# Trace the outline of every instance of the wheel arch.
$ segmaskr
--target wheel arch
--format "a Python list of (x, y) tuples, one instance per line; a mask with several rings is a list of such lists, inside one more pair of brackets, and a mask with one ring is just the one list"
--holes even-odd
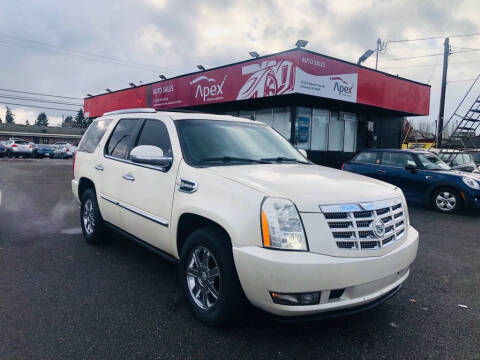
[(433, 199), (433, 194), (434, 196), (435, 192), (441, 189), (445, 189), (449, 188), (454, 190), (460, 194), (462, 205), (465, 205), (465, 193), (455, 184), (453, 184), (449, 182), (444, 182), (436, 184), (430, 188), (427, 192), (425, 200), (426, 203), (430, 203)]
[(96, 194), (96, 189), (94, 184), (93, 181), (88, 178), (84, 177), (79, 178), (78, 195), (79, 199), (81, 199), (83, 194), (87, 189), (92, 189)]
[(231, 238), (227, 230), (221, 225), (217, 222), (211, 219), (201, 215), (194, 213), (190, 212), (186, 212), (181, 214), (179, 218), (177, 223), (176, 236), (176, 248), (178, 256), (180, 256), (183, 247), (188, 236), (194, 231), (201, 228), (206, 227), (213, 227), (224, 233), (227, 236), (230, 246), (232, 245)]

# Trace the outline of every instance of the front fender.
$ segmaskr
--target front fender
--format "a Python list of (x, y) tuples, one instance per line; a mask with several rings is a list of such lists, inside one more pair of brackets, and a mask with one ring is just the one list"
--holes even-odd
[(175, 190), (171, 221), (171, 236), (172, 252), (176, 253), (176, 237), (179, 218), (182, 214), (189, 213), (199, 215), (217, 223), (228, 233), (234, 247), (251, 246), (262, 246), (260, 223), (260, 206), (265, 194), (254, 189), (214, 174), (206, 168), (193, 168), (182, 162), (178, 175), (178, 180), (183, 179), (197, 183), (198, 187), (196, 191), (192, 193), (180, 192), (177, 186)]
[(459, 192), (463, 192), (464, 194), (464, 191), (459, 185), (454, 182), (448, 181), (439, 181), (441, 182), (436, 182), (432, 184), (428, 187), (424, 197), (424, 202), (426, 205), (430, 204), (431, 198), (435, 190), (446, 187), (452, 188)]

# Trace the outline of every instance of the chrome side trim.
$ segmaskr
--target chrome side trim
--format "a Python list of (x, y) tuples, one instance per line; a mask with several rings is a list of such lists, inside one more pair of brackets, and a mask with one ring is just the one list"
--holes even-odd
[(188, 180), (181, 178), (180, 179), (176, 184), (177, 186), (177, 190), (180, 192), (189, 193), (193, 193), (197, 191), (198, 189), (198, 182)]
[(135, 214), (145, 218), (166, 227), (168, 227), (169, 223), (168, 221), (162, 218), (153, 215), (149, 213), (132, 206), (124, 203), (105, 195), (100, 195), (101, 198), (124, 209), (129, 211)]
[(319, 205), (320, 210), (323, 212), (341, 212), (364, 211), (371, 211), (388, 207), (396, 205), (401, 203), (400, 197), (391, 199), (377, 201), (365, 203), (346, 204), (330, 205)]
[[(150, 165), (144, 164), (136, 163), (132, 161), (115, 157), (108, 155), (105, 154), (104, 157), (111, 160), (117, 161), (136, 166), (150, 169), (158, 171), (165, 173), (171, 168), (169, 167), (163, 167)], [(172, 164), (173, 162), (173, 157), (172, 159)]]

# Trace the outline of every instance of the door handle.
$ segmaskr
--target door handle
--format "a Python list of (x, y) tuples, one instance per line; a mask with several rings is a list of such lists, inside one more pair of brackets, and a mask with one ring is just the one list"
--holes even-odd
[(428, 175), (424, 177), (427, 179), (431, 179), (434, 177), (432, 176), (428, 176)]
[(100, 171), (104, 171), (104, 167), (100, 164), (98, 164), (94, 166), (95, 170)]
[(131, 182), (135, 181), (135, 177), (133, 175), (129, 174), (126, 174), (122, 176), (123, 179), (127, 181), (131, 181)]
[(382, 173), (383, 174), (388, 173), (384, 170), (377, 170), (378, 173)]

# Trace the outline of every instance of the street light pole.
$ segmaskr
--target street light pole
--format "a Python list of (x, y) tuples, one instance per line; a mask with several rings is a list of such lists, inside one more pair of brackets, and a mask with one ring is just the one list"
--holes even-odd
[(378, 67), (378, 63), (379, 53), (381, 50), (381, 45), (382, 47), (381, 41), (382, 40), (378, 38), (377, 40), (376, 57), (376, 63), (375, 68), (377, 71)]

